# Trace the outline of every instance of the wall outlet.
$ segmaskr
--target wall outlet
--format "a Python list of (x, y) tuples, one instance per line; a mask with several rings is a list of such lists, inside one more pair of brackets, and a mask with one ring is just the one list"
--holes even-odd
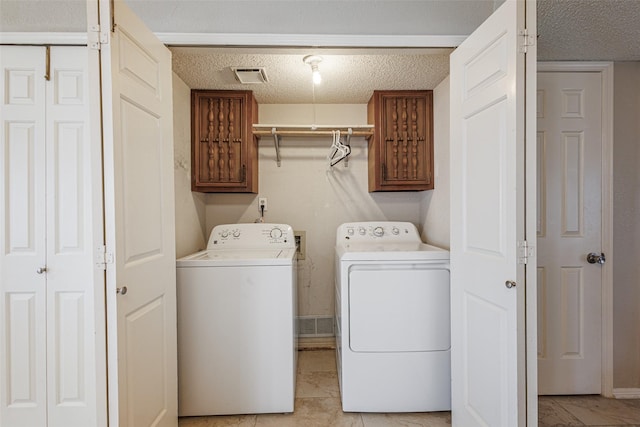
[(294, 231), (297, 257), (298, 260), (304, 260), (306, 256), (306, 231)]
[(268, 209), (267, 204), (267, 198), (259, 198), (258, 209), (259, 212), (262, 211), (261, 207), (264, 206), (264, 209), (265, 213)]

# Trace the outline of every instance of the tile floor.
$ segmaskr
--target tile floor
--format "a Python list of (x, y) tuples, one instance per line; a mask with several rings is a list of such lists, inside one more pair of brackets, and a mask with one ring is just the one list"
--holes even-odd
[[(341, 407), (334, 350), (299, 351), (295, 407), (294, 414), (270, 414), (202, 417), (185, 417), (179, 419), (179, 427), (212, 427), (223, 426), (256, 427), (270, 426), (279, 427), (347, 427), (398, 427), (402, 426), (447, 427), (451, 426), (451, 416), (449, 412), (397, 414), (357, 413), (343, 413)], [(640, 427), (640, 400), (623, 400), (607, 399), (597, 396), (556, 396), (554, 397), (541, 397), (539, 402), (540, 414), (539, 427), (560, 426), (564, 427), (585, 426), (612, 427), (633, 426)]]
[(640, 400), (636, 399), (621, 400), (604, 398), (600, 396), (539, 396), (539, 427), (561, 426), (566, 427), (586, 426), (611, 427), (623, 427), (631, 426), (640, 427)]

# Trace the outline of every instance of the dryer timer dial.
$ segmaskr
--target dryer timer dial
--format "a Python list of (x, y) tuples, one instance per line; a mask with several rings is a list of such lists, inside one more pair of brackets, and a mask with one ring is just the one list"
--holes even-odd
[(375, 227), (373, 231), (373, 234), (378, 237), (382, 237), (384, 235), (384, 231), (383, 227), (377, 226), (379, 227)]
[(270, 232), (270, 237), (274, 239), (277, 239), (282, 237), (283, 233), (281, 229), (277, 228), (273, 228)]

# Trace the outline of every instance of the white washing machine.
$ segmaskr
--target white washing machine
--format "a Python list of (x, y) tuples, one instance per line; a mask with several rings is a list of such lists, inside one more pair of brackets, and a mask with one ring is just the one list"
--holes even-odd
[(296, 294), (296, 273), (295, 240), (292, 228), (286, 224), (252, 224), (217, 225), (211, 232), (206, 250), (177, 260), (179, 416), (293, 412), (294, 406), (297, 347), (295, 325), (297, 301)]
[(342, 224), (337, 231), (336, 258), (336, 350), (338, 372), (343, 411), (351, 412), (419, 412), (451, 410), (450, 340), (450, 301), (449, 252), (423, 243), (415, 226), (407, 222), (357, 222)]

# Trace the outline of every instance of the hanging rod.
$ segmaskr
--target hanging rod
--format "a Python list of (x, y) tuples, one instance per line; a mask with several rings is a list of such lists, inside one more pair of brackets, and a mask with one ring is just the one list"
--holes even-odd
[[(332, 130), (282, 130), (276, 129), (275, 134), (282, 136), (332, 136)], [(373, 135), (373, 131), (356, 131), (354, 130), (351, 134), (351, 136), (358, 137), (356, 136), (369, 138)], [(270, 130), (255, 130), (254, 128), (253, 134), (260, 137), (263, 136), (270, 136), (275, 133)], [(333, 130), (340, 130), (342, 134), (348, 134), (348, 129), (339, 129), (337, 128)]]
[[(277, 166), (281, 167), (280, 146), (280, 141), (281, 137), (292, 136), (304, 137), (333, 136), (333, 131), (338, 130), (346, 137), (347, 141), (346, 145), (350, 145), (350, 139), (352, 136), (370, 139), (373, 135), (373, 131), (374, 125), (356, 125), (352, 126), (338, 125), (310, 125), (306, 126), (300, 125), (284, 125), (262, 124), (253, 124), (253, 134), (258, 137), (267, 136), (272, 136), (274, 139), (274, 145), (276, 153), (276, 158)], [(345, 158), (345, 166), (348, 164)]]

